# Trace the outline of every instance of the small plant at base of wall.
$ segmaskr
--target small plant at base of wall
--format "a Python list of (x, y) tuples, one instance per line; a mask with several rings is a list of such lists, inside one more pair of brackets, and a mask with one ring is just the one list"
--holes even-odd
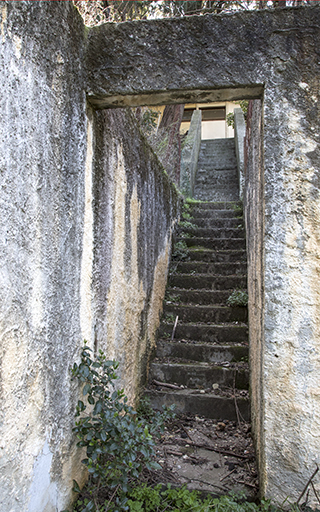
[(186, 260), (188, 257), (188, 247), (184, 241), (180, 241), (174, 244), (174, 249), (172, 255), (172, 259), (177, 260)]
[(231, 307), (246, 307), (248, 304), (248, 295), (246, 291), (244, 290), (234, 290), (227, 300), (226, 304)]
[(197, 227), (196, 225), (191, 222), (186, 220), (187, 221), (181, 221), (179, 224), (179, 228), (186, 229), (196, 229)]
[[(72, 369), (73, 379), (78, 379), (83, 386), (82, 392), (85, 401), (79, 400), (76, 409), (76, 421), (73, 429), (78, 439), (78, 446), (86, 449), (86, 458), (81, 461), (88, 468), (89, 480), (84, 492), (80, 490), (79, 486), (75, 480), (73, 490), (80, 495), (73, 510), (77, 512), (88, 512), (114, 510), (126, 510), (127, 494), (129, 487), (129, 483), (136, 482), (144, 468), (150, 470), (161, 469), (155, 458), (153, 434), (160, 436), (163, 431), (165, 419), (172, 415), (172, 408), (167, 410), (162, 414), (155, 414), (151, 422), (140, 416), (127, 403), (127, 398), (122, 390), (114, 390), (114, 382), (117, 378), (116, 371), (118, 366), (117, 362), (107, 360), (102, 350), (93, 358), (90, 348), (85, 345), (81, 352), (81, 361), (79, 365), (75, 363)], [(112, 502), (112, 508), (108, 507)]]

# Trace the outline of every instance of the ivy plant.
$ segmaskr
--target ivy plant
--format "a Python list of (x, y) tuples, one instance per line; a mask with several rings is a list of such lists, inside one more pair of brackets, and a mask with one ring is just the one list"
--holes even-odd
[[(102, 350), (93, 358), (91, 349), (86, 345), (82, 348), (80, 364), (74, 364), (72, 371), (73, 378), (78, 379), (83, 386), (82, 390), (83, 400), (79, 400), (76, 409), (76, 423), (73, 429), (78, 439), (77, 445), (86, 449), (86, 458), (82, 461), (88, 469), (92, 486), (92, 500), (87, 500), (83, 511), (98, 510), (95, 501), (101, 487), (116, 491), (120, 488), (122, 493), (127, 493), (129, 479), (138, 479), (143, 467), (150, 469), (159, 469), (160, 467), (154, 460), (154, 442), (146, 422), (138, 418), (136, 413), (128, 404), (124, 391), (115, 389), (114, 383), (117, 378), (116, 371), (118, 367), (118, 362), (107, 360)], [(80, 489), (75, 481), (74, 490), (79, 493)]]

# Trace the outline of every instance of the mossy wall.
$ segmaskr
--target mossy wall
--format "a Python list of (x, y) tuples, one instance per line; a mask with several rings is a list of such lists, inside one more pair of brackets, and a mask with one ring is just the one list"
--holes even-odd
[(94, 114), (95, 154), (93, 168), (93, 193), (94, 240), (93, 281), (94, 339), (97, 346), (104, 349), (109, 356), (120, 361), (121, 380), (131, 401), (136, 398), (140, 383), (144, 380), (149, 351), (153, 348), (165, 289), (171, 246), (171, 238), (174, 225), (179, 213), (180, 195), (170, 181), (164, 170), (139, 129), (130, 111), (125, 109), (98, 111)]

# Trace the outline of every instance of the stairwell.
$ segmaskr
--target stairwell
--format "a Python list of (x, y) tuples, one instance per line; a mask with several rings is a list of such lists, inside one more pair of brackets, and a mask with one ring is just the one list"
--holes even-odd
[(239, 187), (237, 177), (237, 165), (235, 149), (235, 142), (233, 138), (225, 139), (204, 140), (201, 142), (198, 163), (198, 167), (194, 193), (194, 198), (203, 201), (237, 201), (239, 198)]
[(148, 395), (154, 407), (159, 408), (164, 404), (168, 405), (175, 404), (177, 411), (194, 413), (210, 418), (235, 420), (240, 412), (244, 419), (249, 419), (249, 402), (246, 391), (249, 383), (248, 366), (248, 342), (247, 307), (231, 307), (226, 304), (233, 291), (238, 289), (247, 290), (247, 277), (245, 239), (241, 204), (238, 200), (239, 196), (234, 139), (202, 140), (195, 186), (196, 197), (202, 201), (193, 201), (186, 204), (174, 243), (170, 272), (167, 286), (163, 317), (159, 331), (156, 355), (150, 366)]
[(187, 483), (189, 488), (221, 493), (242, 491), (254, 498), (257, 488), (255, 460), (250, 430), (250, 421), (247, 306), (228, 305), (228, 300), (235, 290), (247, 290), (247, 272), (245, 234), (242, 208), (239, 195), (234, 139), (202, 141), (195, 186), (195, 199), (186, 202), (174, 240), (171, 263), (165, 298), (163, 316), (159, 330), (155, 357), (150, 366), (148, 387), (145, 392), (155, 410), (175, 403), (175, 411), (181, 414), (182, 421), (167, 432), (159, 451), (163, 458), (164, 467), (172, 470), (178, 486)]
[[(188, 205), (184, 215), (188, 220), (181, 223), (175, 242), (167, 288), (163, 319), (160, 327), (155, 360), (150, 364), (149, 381), (153, 388), (147, 391), (154, 407), (159, 408), (164, 404), (168, 405), (175, 404), (178, 412), (189, 412), (210, 418), (236, 420), (237, 416), (234, 397), (236, 397), (238, 411), (245, 419), (249, 419), (249, 404), (246, 392), (240, 392), (248, 389), (248, 342), (247, 307), (229, 307), (226, 303), (234, 289), (246, 289), (246, 262), (245, 243), (240, 204), (236, 202), (196, 202)], [(172, 385), (173, 387), (162, 386), (161, 383)]]

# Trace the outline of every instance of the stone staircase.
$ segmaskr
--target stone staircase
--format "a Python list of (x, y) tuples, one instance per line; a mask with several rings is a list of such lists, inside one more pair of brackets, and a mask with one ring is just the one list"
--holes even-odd
[(194, 195), (195, 199), (209, 201), (237, 201), (239, 197), (239, 187), (237, 177), (237, 165), (235, 149), (235, 143), (233, 138), (223, 139), (205, 140), (201, 142), (200, 151), (198, 162), (198, 168), (195, 185)]
[(225, 304), (234, 289), (246, 289), (246, 265), (245, 236), (240, 203), (228, 201), (219, 202), (197, 202), (187, 203), (174, 244), (170, 274), (167, 287), (163, 319), (160, 326), (155, 359), (151, 362), (149, 374), (149, 385), (146, 391), (154, 408), (160, 408), (164, 404), (168, 405), (176, 404), (176, 411), (185, 413), (189, 412), (209, 418), (232, 420), (239, 419), (239, 413), (244, 419), (249, 420), (248, 377), (248, 336), (246, 307), (230, 307)]

